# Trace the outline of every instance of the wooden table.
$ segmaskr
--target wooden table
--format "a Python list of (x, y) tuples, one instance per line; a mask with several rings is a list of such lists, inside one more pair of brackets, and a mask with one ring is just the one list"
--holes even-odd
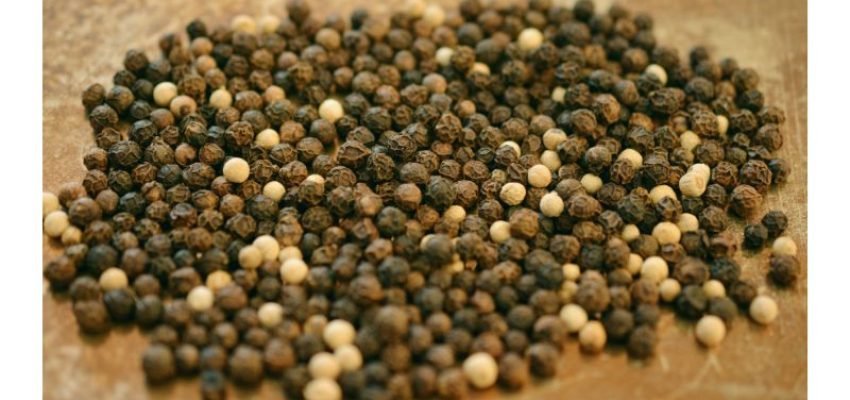
[[(742, 317), (735, 322), (721, 348), (709, 352), (701, 348), (693, 341), (693, 325), (675, 320), (670, 312), (664, 314), (659, 330), (658, 356), (644, 363), (630, 361), (622, 349), (613, 349), (597, 357), (581, 356), (574, 340), (567, 349), (559, 377), (520, 394), (505, 397), (523, 399), (597, 398), (602, 399), (778, 399), (806, 397), (807, 384), (807, 283), (805, 278), (792, 290), (764, 289), (779, 300), (780, 317), (770, 328), (761, 328)], [(132, 1), (78, 0), (71, 5), (59, 0), (44, 1), (43, 130), (44, 190), (56, 191), (63, 182), (82, 180), (85, 170), (81, 160), (84, 150), (94, 143), (78, 97), (82, 89), (95, 81), (109, 86), (112, 75), (119, 67), (128, 48), (145, 48), (150, 55), (156, 54), (156, 40), (162, 33), (180, 31), (190, 19), (201, 16), (209, 23), (221, 23), (237, 13), (283, 15), (284, 1), (246, 1), (206, 0), (171, 2), (147, 0)], [(648, 11), (654, 16), (658, 42), (675, 46), (684, 54), (693, 44), (706, 44), (716, 57), (731, 56), (759, 71), (768, 102), (786, 109), (785, 144), (781, 152), (794, 166), (789, 184), (768, 194), (768, 205), (785, 211), (790, 218), (789, 234), (797, 241), (804, 266), (806, 258), (807, 84), (806, 1), (676, 0), (629, 2), (634, 9)], [(140, 366), (140, 355), (148, 342), (136, 328), (117, 328), (103, 338), (91, 339), (78, 334), (69, 299), (51, 294), (45, 281), (43, 299), (44, 398), (49, 399), (153, 399), (198, 398), (198, 379), (180, 380), (165, 387), (147, 389)], [(259, 391), (230, 390), (233, 398), (280, 398), (280, 386), (268, 380)], [(366, 0), (329, 0), (313, 3), (320, 14), (331, 10), (347, 14), (355, 4), (376, 4)], [(765, 253), (745, 261), (745, 275), (756, 277), (761, 284), (767, 267)], [(44, 262), (58, 254), (59, 248), (44, 240)], [(401, 7), (401, 1), (388, 1), (382, 9)], [(499, 391), (484, 392), (483, 398), (497, 398)]]

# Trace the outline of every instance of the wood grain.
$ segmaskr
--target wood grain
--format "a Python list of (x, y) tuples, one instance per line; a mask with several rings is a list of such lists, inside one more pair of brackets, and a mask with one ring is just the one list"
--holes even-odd
[[(762, 329), (742, 317), (734, 323), (723, 346), (709, 352), (697, 346), (692, 337), (692, 324), (677, 321), (668, 311), (660, 323), (658, 355), (645, 363), (630, 361), (622, 349), (613, 349), (597, 357), (581, 356), (574, 341), (568, 345), (559, 377), (518, 394), (504, 394), (494, 390), (482, 393), (481, 398), (550, 399), (569, 397), (592, 399), (794, 399), (807, 397), (807, 283), (805, 278), (793, 290), (779, 290), (766, 285), (762, 290), (778, 298), (781, 316), (773, 326)], [(282, 0), (237, 2), (222, 0), (167, 2), (148, 0), (123, 1), (79, 0), (70, 5), (60, 0), (44, 1), (43, 130), (44, 190), (56, 191), (63, 182), (82, 179), (85, 170), (80, 158), (93, 141), (78, 98), (82, 89), (93, 81), (108, 84), (128, 48), (142, 48), (155, 55), (157, 36), (180, 29), (195, 16), (202, 16), (208, 23), (225, 22), (236, 13), (284, 15)], [(794, 0), (746, 1), (738, 0), (653, 0), (628, 2), (631, 8), (652, 13), (659, 42), (674, 46), (684, 53), (693, 45), (705, 44), (716, 57), (730, 56), (760, 72), (767, 101), (786, 109), (785, 146), (780, 152), (794, 167), (789, 183), (768, 195), (768, 206), (786, 211), (790, 220), (789, 234), (797, 241), (804, 266), (807, 252), (807, 174), (807, 91), (806, 2)], [(164, 387), (146, 387), (138, 358), (148, 342), (136, 328), (119, 328), (96, 340), (79, 335), (68, 299), (51, 294), (45, 281), (43, 296), (43, 355), (44, 399), (157, 399), (198, 397), (198, 379), (184, 379)], [(401, 6), (399, 1), (382, 2), (331, 0), (312, 3), (321, 15), (331, 10), (346, 14), (358, 3), (382, 12)], [(745, 273), (765, 285), (766, 254), (741, 255)], [(233, 398), (281, 398), (279, 385), (269, 380), (258, 390), (230, 390)], [(57, 245), (44, 240), (44, 263), (59, 252)], [(442, 1), (450, 7), (455, 1)]]

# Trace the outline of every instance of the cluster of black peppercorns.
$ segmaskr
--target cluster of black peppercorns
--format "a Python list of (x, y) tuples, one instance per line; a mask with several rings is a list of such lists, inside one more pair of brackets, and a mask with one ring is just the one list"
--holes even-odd
[[(729, 213), (755, 222), (768, 189), (787, 180), (790, 164), (772, 154), (782, 146), (783, 111), (765, 104), (757, 73), (729, 59), (713, 61), (704, 47), (695, 47), (683, 60), (674, 49), (656, 44), (652, 18), (617, 6), (597, 14), (591, 1), (579, 0), (572, 10), (541, 0), (489, 9), (479, 0), (462, 0), (456, 13), (417, 0), (385, 19), (357, 9), (350, 17), (315, 18), (304, 0), (291, 0), (286, 18), (238, 16), (229, 27), (210, 28), (199, 19), (186, 26), (187, 37), (173, 33), (160, 39), (161, 56), (153, 60), (140, 51), (129, 51), (109, 90), (95, 83), (81, 96), (98, 145), (85, 153), (86, 178), (44, 196), (44, 233), (66, 245), (63, 254), (46, 265), (44, 273), (53, 290), (68, 290), (81, 332), (104, 333), (113, 324), (134, 321), (147, 330), (152, 343), (141, 363), (151, 384), (200, 373), (203, 399), (225, 398), (225, 376), (239, 385), (255, 385), (265, 377), (281, 379), (287, 397), (308, 399), (465, 398), (470, 390), (497, 385), (514, 391), (527, 385), (531, 376), (554, 377), (562, 348), (574, 335), (585, 353), (601, 352), (608, 342), (623, 343), (635, 359), (653, 355), (660, 303), (670, 303), (681, 317), (697, 320), (695, 337), (709, 348), (722, 341), (726, 327), (743, 307), (757, 323), (769, 324), (777, 315), (776, 303), (743, 278), (736, 257), (741, 240), (730, 231)], [(783, 212), (771, 211), (745, 229), (743, 246), (760, 250), (773, 239), (769, 278), (781, 286), (792, 286), (802, 272)]]

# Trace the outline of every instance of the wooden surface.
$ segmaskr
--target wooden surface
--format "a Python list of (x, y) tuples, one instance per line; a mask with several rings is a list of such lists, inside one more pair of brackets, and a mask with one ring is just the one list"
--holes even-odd
[[(601, 399), (793, 399), (807, 397), (807, 283), (805, 278), (792, 290), (763, 289), (777, 298), (781, 316), (770, 328), (761, 328), (741, 317), (735, 322), (721, 348), (707, 352), (693, 341), (692, 324), (679, 322), (667, 311), (660, 323), (658, 356), (644, 363), (630, 361), (622, 350), (613, 349), (596, 358), (580, 355), (574, 339), (567, 348), (559, 377), (507, 398), (526, 399), (596, 398)], [(59, 0), (44, 0), (43, 132), (44, 190), (56, 191), (63, 182), (82, 179), (85, 170), (81, 160), (84, 150), (94, 143), (78, 97), (83, 88), (94, 81), (110, 86), (112, 74), (121, 66), (124, 52), (130, 48), (145, 48), (153, 56), (159, 34), (181, 30), (189, 20), (200, 15), (209, 24), (226, 22), (235, 13), (283, 15), (283, 1), (248, 1), (206, 0), (171, 2), (147, 0), (122, 1), (78, 0), (72, 4)], [(789, 183), (767, 195), (768, 206), (786, 211), (790, 221), (789, 234), (797, 241), (804, 267), (807, 253), (806, 167), (807, 141), (806, 122), (807, 90), (806, 1), (720, 0), (653, 0), (628, 2), (633, 9), (647, 11), (655, 17), (655, 30), (660, 43), (672, 45), (684, 53), (694, 44), (706, 44), (715, 57), (731, 56), (760, 72), (767, 101), (786, 110), (785, 145), (781, 152), (794, 166)], [(69, 299), (51, 295), (45, 281), (43, 297), (44, 399), (139, 399), (198, 398), (198, 379), (185, 379), (155, 390), (145, 387), (139, 356), (148, 342), (136, 328), (117, 328), (103, 338), (91, 339), (78, 334)], [(260, 390), (230, 391), (231, 398), (281, 398), (280, 386), (267, 379)], [(760, 284), (767, 269), (765, 253), (743, 261), (745, 276), (757, 277)], [(347, 14), (355, 4), (376, 4), (366, 0), (326, 0), (317, 12), (335, 11)], [(44, 239), (44, 263), (60, 251)], [(499, 398), (500, 392), (492, 390), (481, 395), (485, 398)], [(400, 1), (391, 1), (381, 8), (400, 7)]]

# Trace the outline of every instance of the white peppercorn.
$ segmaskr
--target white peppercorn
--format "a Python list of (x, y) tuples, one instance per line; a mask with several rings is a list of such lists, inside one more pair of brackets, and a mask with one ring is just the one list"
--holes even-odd
[(726, 293), (725, 287), (721, 281), (715, 279), (711, 279), (703, 283), (702, 288), (704, 293), (707, 298), (714, 298), (725, 297)]
[(670, 278), (662, 280), (659, 286), (659, 293), (663, 301), (668, 302), (674, 301), (681, 291), (681, 284), (677, 280)]
[(128, 286), (128, 278), (126, 274), (121, 268), (111, 267), (102, 272), (99, 278), (99, 283), (103, 291), (125, 288)]
[(643, 264), (642, 264), (640, 273), (642, 278), (648, 279), (654, 282), (661, 282), (669, 276), (669, 268), (666, 261), (662, 258), (658, 256), (650, 256), (644, 260)]
[(567, 263), (562, 266), (562, 271), (565, 279), (571, 281), (577, 281), (581, 274), (580, 268), (577, 264), (571, 263)]
[(204, 286), (197, 286), (191, 289), (186, 298), (187, 302), (192, 310), (197, 311), (204, 311), (212, 308), (214, 301), (214, 294), (210, 289)]
[(682, 213), (677, 220), (677, 225), (679, 229), (682, 233), (687, 232), (697, 231), (699, 228), (699, 223), (698, 219), (695, 215), (688, 213)]
[(268, 150), (280, 143), (280, 134), (276, 131), (272, 129), (265, 129), (256, 135), (254, 143), (258, 146), (264, 149)]
[(579, 341), (581, 350), (588, 353), (597, 353), (602, 351), (607, 341), (607, 335), (604, 327), (601, 322), (594, 320), (586, 323), (579, 332)]
[(61, 241), (64, 246), (68, 246), (80, 243), (82, 239), (83, 232), (75, 226), (68, 226), (61, 235)]
[(232, 104), (233, 99), (232, 96), (228, 90), (222, 87), (216, 90), (210, 95), (209, 104), (213, 107), (217, 109), (224, 109), (230, 107)]
[(658, 242), (661, 245), (678, 243), (681, 238), (681, 232), (676, 224), (666, 221), (664, 221), (659, 223), (653, 228), (652, 235)]
[(238, 254), (238, 261), (241, 266), (246, 269), (254, 269), (259, 267), (262, 263), (264, 258), (263, 253), (260, 248), (254, 245), (248, 245), (241, 248)]
[(303, 260), (303, 256), (301, 250), (296, 246), (287, 246), (280, 250), (278, 257), (278, 261), (282, 263), (290, 259), (294, 259)]
[(628, 161), (631, 166), (636, 169), (641, 167), (643, 163), (643, 157), (639, 152), (634, 149), (630, 148), (626, 148), (618, 155), (617, 160), (624, 160)]
[(716, 116), (718, 128), (720, 135), (726, 135), (729, 125), (729, 121), (727, 117), (719, 114)]
[(786, 255), (796, 257), (798, 252), (796, 244), (793, 239), (788, 236), (780, 236), (774, 240), (774, 242), (771, 248), (772, 255)]
[(544, 38), (542, 32), (535, 28), (527, 28), (520, 32), (518, 39), (518, 44), (520, 48), (525, 51), (532, 51), (536, 49), (542, 45)]
[(499, 244), (505, 241), (511, 237), (510, 230), (510, 224), (506, 221), (500, 220), (492, 223), (489, 229), (490, 239), (495, 243)]
[(253, 246), (257, 247), (261, 252), (265, 261), (271, 261), (277, 258), (279, 254), (280, 250), (280, 246), (277, 240), (273, 236), (269, 235), (261, 235), (254, 239)]
[(648, 74), (652, 74), (658, 78), (662, 85), (666, 85), (668, 78), (666, 71), (663, 67), (657, 64), (651, 64), (646, 67), (644, 72)]
[(349, 344), (338, 347), (334, 351), (334, 356), (337, 360), (340, 366), (341, 371), (348, 372), (359, 370), (363, 363), (363, 359), (362, 354), (356, 346)]
[(284, 283), (293, 284), (301, 284), (307, 276), (309, 272), (308, 267), (302, 259), (291, 258), (283, 262), (283, 263), (280, 269), (280, 275)]
[(679, 181), (679, 189), (683, 195), (691, 197), (699, 197), (704, 193), (707, 187), (707, 179), (695, 172), (688, 172), (681, 177)]
[(282, 199), (286, 192), (286, 190), (282, 183), (275, 181), (270, 181), (264, 185), (263, 190), (263, 195), (277, 202), (278, 202)]
[(528, 182), (531, 186), (541, 188), (547, 187), (551, 183), (552, 177), (552, 172), (545, 166), (541, 164), (537, 164), (528, 169)]
[(551, 99), (556, 102), (559, 103), (564, 103), (564, 101), (566, 94), (566, 89), (562, 87), (558, 86), (559, 87), (556, 87), (552, 90)]
[(484, 389), (494, 385), (498, 377), (498, 366), (493, 356), (485, 352), (477, 352), (467, 357), (462, 364), (462, 369), (469, 383), (474, 387), (480, 389)]
[(307, 383), (303, 390), (303, 395), (305, 400), (342, 400), (342, 391), (339, 385), (335, 380), (326, 378), (320, 378), (318, 379), (314, 379)]
[(166, 81), (158, 83), (154, 88), (153, 93), (154, 102), (158, 105), (162, 107), (169, 106), (174, 98), (178, 96), (178, 89), (176, 85), (171, 82)]
[(598, 176), (593, 174), (584, 174), (581, 179), (580, 182), (582, 186), (588, 194), (593, 194), (597, 192), (603, 185), (602, 179)]
[(749, 313), (752, 319), (756, 322), (763, 325), (767, 325), (774, 321), (778, 314), (778, 308), (776, 302), (771, 298), (765, 295), (757, 295), (752, 301), (749, 308)]
[(264, 327), (271, 328), (278, 326), (282, 322), (284, 310), (280, 304), (273, 302), (267, 302), (260, 306), (257, 312), (257, 316), (260, 322)]
[(231, 24), (231, 30), (238, 32), (242, 32), (251, 34), (255, 34), (257, 29), (256, 22), (253, 18), (247, 15), (237, 15), (232, 19)]
[(334, 99), (325, 99), (321, 104), (318, 110), (320, 117), (333, 123), (334, 123), (345, 114), (342, 105), (338, 100)]
[(544, 146), (547, 150), (557, 150), (557, 146), (561, 143), (567, 140), (567, 136), (565, 132), (558, 128), (549, 128), (544, 134), (542, 138)]
[(423, 20), (431, 26), (436, 27), (442, 25), (445, 19), (445, 13), (443, 9), (440, 5), (436, 4), (429, 4), (425, 9), (422, 16), (422, 20)]
[(562, 284), (558, 291), (558, 295), (563, 303), (569, 303), (573, 299), (575, 295), (578, 290), (578, 283), (574, 281), (566, 280)]
[(478, 62), (477, 62), (472, 65), (472, 66), (469, 72), (472, 73), (477, 73), (485, 75), (490, 75), (491, 72), (489, 66), (486, 64)]
[(444, 219), (448, 221), (453, 222), (459, 223), (463, 221), (466, 217), (466, 210), (462, 207), (458, 205), (453, 205), (446, 209), (443, 215)]
[(205, 283), (206, 287), (210, 288), (214, 293), (220, 289), (232, 283), (232, 276), (226, 271), (219, 270), (211, 273), (207, 276)]
[(562, 165), (560, 157), (556, 151), (552, 150), (546, 150), (541, 154), (540, 159), (541, 163), (547, 167), (551, 172), (557, 171)]
[(328, 322), (322, 334), (325, 342), (331, 349), (336, 349), (345, 345), (349, 345), (353, 343), (356, 335), (356, 331), (351, 323), (345, 320), (340, 319), (336, 319)]
[(575, 333), (581, 331), (588, 321), (588, 316), (586, 311), (580, 306), (576, 304), (566, 304), (561, 309), (558, 316), (565, 322), (568, 333)]
[(45, 234), (52, 238), (58, 237), (70, 226), (69, 217), (64, 211), (58, 210), (50, 213), (45, 217), (43, 225)]
[(667, 185), (657, 185), (650, 190), (649, 195), (653, 202), (657, 203), (667, 196), (673, 199), (677, 199), (676, 193), (673, 188)]
[(58, 198), (55, 194), (48, 192), (43, 192), (43, 203), (42, 214), (43, 218), (52, 212), (60, 210), (61, 206)]
[(280, 19), (273, 15), (265, 15), (259, 18), (258, 24), (262, 33), (274, 33), (280, 24)]
[(541, 198), (539, 206), (540, 210), (545, 216), (550, 217), (557, 217), (561, 215), (564, 210), (565, 205), (563, 200), (557, 193), (553, 192), (549, 192)]
[(641, 269), (643, 262), (643, 258), (638, 254), (634, 253), (630, 253), (629, 258), (626, 269), (633, 275), (635, 275), (639, 273)]
[(517, 156), (517, 157), (521, 156), (521, 147), (516, 142), (512, 141), (508, 140), (510, 141), (505, 141), (500, 144), (500, 147), (505, 146), (510, 146), (515, 152)]
[(339, 363), (335, 357), (331, 353), (325, 352), (321, 352), (312, 356), (308, 364), (308, 371), (313, 378), (322, 378), (335, 379), (341, 371)]
[(726, 336), (726, 328), (723, 320), (716, 316), (712, 315), (704, 315), (697, 323), (694, 330), (696, 338), (700, 343), (707, 347), (714, 347), (720, 344)]
[[(500, 193), (500, 199), (508, 205), (513, 206), (521, 204), (524, 199), (526, 195), (526, 191), (525, 187), (521, 184), (516, 182), (509, 182), (502, 186)], [(551, 175), (547, 168), (547, 173)]]
[(621, 238), (627, 242), (630, 242), (638, 238), (641, 234), (639, 228), (633, 224), (629, 224), (624, 226), (621, 232)]
[(454, 54), (454, 50), (450, 48), (446, 47), (441, 47), (436, 51), (435, 55), (435, 59), (439, 65), (445, 67), (451, 65), (451, 58)]
[(699, 136), (695, 133), (689, 130), (682, 133), (679, 138), (680, 140), (680, 146), (686, 150), (693, 151), (697, 146), (701, 144), (701, 140)]
[(243, 159), (238, 157), (234, 157), (225, 162), (223, 169), (223, 175), (229, 182), (238, 183), (242, 183), (246, 181), (250, 174), (250, 165)]

